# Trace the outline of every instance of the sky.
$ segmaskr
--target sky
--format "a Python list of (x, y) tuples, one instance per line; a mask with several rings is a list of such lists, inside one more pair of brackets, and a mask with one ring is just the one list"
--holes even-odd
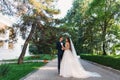
[[(73, 0), (58, 0), (58, 2), (56, 4), (56, 8), (60, 10), (60, 14), (56, 15), (54, 15), (54, 18), (60, 18), (58, 19), (63, 18), (64, 18), (67, 13), (67, 12), (72, 6)], [(0, 22), (7, 25), (8, 26), (12, 26), (12, 24), (17, 20), (13, 17), (3, 16), (0, 12)]]
[(72, 6), (73, 0), (58, 0), (57, 5), (56, 3), (56, 8), (60, 9), (60, 14), (53, 17), (58, 18), (64, 18), (67, 13), (67, 12)]

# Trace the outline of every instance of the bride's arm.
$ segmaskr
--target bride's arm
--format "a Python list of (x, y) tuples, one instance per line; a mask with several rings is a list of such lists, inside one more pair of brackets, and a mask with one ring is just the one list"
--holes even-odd
[(63, 45), (62, 48), (64, 50), (71, 48), (70, 47), (70, 46), (68, 42), (65, 44), (65, 48)]

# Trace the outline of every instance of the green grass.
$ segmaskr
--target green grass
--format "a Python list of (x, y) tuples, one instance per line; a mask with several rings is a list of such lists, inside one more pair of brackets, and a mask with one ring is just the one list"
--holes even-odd
[(2, 77), (0, 77), (0, 80), (18, 80), (26, 75), (32, 71), (38, 69), (39, 67), (44, 65), (46, 63), (40, 63), (42, 62), (37, 63), (39, 62), (35, 62), (33, 63), (24, 63), (19, 65), (17, 64), (7, 64), (10, 66), (10, 70), (7, 75), (6, 75)]
[[(38, 69), (39, 67), (44, 65), (46, 63), (40, 62), (33, 62), (35, 63), (31, 62), (29, 63), (24, 63), (19, 65), (14, 63), (15, 64), (8, 64), (10, 68), (9, 72), (4, 76), (1, 77), (0, 75), (0, 80), (18, 80), (26, 75), (32, 71)], [(45, 54), (41, 54), (39, 55), (32, 56), (26, 57), (25, 56), (24, 61), (31, 60), (51, 60), (57, 57), (55, 55)], [(17, 61), (17, 59), (13, 59), (11, 60), (4, 60), (7, 61)]]
[(120, 56), (108, 56), (98, 55), (86, 54), (82, 54), (80, 55), (82, 59), (84, 59), (98, 63), (103, 65), (111, 67), (115, 69), (120, 70)]

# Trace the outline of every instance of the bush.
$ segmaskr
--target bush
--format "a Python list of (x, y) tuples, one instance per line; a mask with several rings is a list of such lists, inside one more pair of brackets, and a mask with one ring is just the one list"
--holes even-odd
[(83, 59), (89, 60), (103, 65), (111, 67), (115, 69), (116, 69), (120, 70), (120, 55), (119, 57), (111, 56), (95, 55), (87, 54), (88, 55), (82, 54), (81, 57)]
[(0, 77), (7, 75), (8, 71), (9, 73), (10, 67), (10, 66), (6, 64), (1, 64), (0, 67)]
[(37, 47), (36, 46), (31, 44), (30, 46), (29, 44), (29, 52), (32, 54), (39, 54), (40, 53)]
[(23, 59), (26, 60), (51, 60), (57, 57), (55, 55), (47, 54), (41, 54), (39, 55), (30, 56)]
[(42, 54), (41, 57), (41, 59), (48, 60), (52, 60), (54, 56), (53, 56), (49, 54)]

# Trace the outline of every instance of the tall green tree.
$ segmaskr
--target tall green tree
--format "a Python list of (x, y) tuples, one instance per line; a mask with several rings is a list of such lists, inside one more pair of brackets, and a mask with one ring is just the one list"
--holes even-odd
[[(44, 25), (45, 27), (47, 22), (49, 26), (51, 24), (53, 19), (52, 18), (52, 14), (58, 14), (59, 12), (58, 10), (54, 9), (54, 5), (52, 3), (55, 1), (53, 0), (38, 0), (40, 1), (36, 0), (12, 0), (14, 1), (6, 0), (1, 0), (0, 2), (0, 6), (2, 6), (0, 10), (1, 12), (2, 13), (6, 15), (12, 16), (16, 16), (20, 17), (20, 20), (19, 20), (17, 25), (14, 25), (14, 27), (16, 27), (20, 29), (21, 33), (22, 33), (24, 38), (27, 36), (25, 35), (28, 35), (27, 39), (25, 41), (21, 54), (18, 60), (18, 64), (22, 63), (23, 61), (24, 56), (26, 51), (27, 46), (32, 37), (35, 32), (34, 31), (38, 28), (43, 29)], [(30, 32), (29, 34), (27, 33)]]
[[(120, 9), (120, 1), (110, 0), (98, 0), (100, 1), (96, 0), (92, 0), (94, 1), (90, 4), (90, 6), (88, 10), (88, 14), (89, 12), (92, 16), (94, 14), (95, 15), (94, 20), (96, 20), (95, 23), (97, 23), (98, 27), (102, 28), (101, 29), (100, 31), (101, 33), (102, 47), (103, 55), (104, 55), (108, 54), (106, 52), (107, 45), (106, 47), (106, 35), (108, 34), (109, 30), (110, 27), (111, 29), (112, 25), (114, 25), (116, 20), (118, 19), (116, 18), (120, 17), (119, 15)], [(115, 17), (116, 15), (117, 17)]]
[[(120, 1), (116, 0), (117, 1), (111, 0), (80, 0), (75, 0), (73, 4), (73, 8), (69, 11), (65, 19), (66, 23), (69, 25), (73, 26), (73, 27), (78, 29), (78, 47), (80, 51), (81, 52), (92, 53), (90, 52), (96, 51), (100, 52), (102, 51), (103, 55), (104, 55), (108, 54), (106, 52), (107, 46), (108, 48), (107, 43), (106, 36), (110, 34), (110, 29), (111, 31), (112, 26), (116, 24), (116, 22), (119, 23), (120, 7)], [(102, 49), (101, 48), (102, 45)]]
[[(27, 38), (25, 42), (20, 56), (18, 60), (18, 64), (22, 63), (23, 61), (24, 56), (26, 51), (27, 46), (29, 42), (32, 38), (33, 34), (34, 34), (36, 29), (39, 28), (42, 30), (46, 25), (47, 24), (52, 22), (52, 16), (50, 15), (55, 14), (59, 13), (57, 12), (59, 11), (52, 8), (54, 7), (50, 4), (54, 1), (52, 0), (39, 1), (33, 0), (29, 0), (29, 3), (33, 6), (32, 13), (33, 14), (25, 15), (23, 17), (23, 24), (22, 22), (23, 28), (22, 26), (23, 30), (23, 31), (27, 29), (26, 28), (30, 25), (31, 26), (31, 30), (30, 33)], [(43, 34), (42, 33), (42, 38), (45, 39), (45, 35)]]

